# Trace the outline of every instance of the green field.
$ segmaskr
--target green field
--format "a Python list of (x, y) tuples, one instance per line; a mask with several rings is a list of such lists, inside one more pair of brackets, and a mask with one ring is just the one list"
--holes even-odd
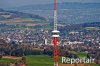
[[(51, 56), (43, 55), (33, 55), (35, 56), (32, 55), (30, 56), (25, 57), (27, 58), (27, 66), (53, 66), (53, 58), (49, 57)], [(93, 66), (99, 66), (99, 65), (92, 63), (92, 64), (89, 65)], [(60, 57), (59, 64), (61, 64), (61, 59)], [(84, 54), (84, 53), (83, 52), (83, 54)], [(83, 55), (82, 56), (83, 58)]]
[(33, 56), (29, 56), (25, 57), (27, 58), (27, 66), (53, 66), (53, 58), (49, 57), (51, 56), (43, 55), (37, 55)]
[(86, 58), (87, 56), (88, 55), (84, 52), (80, 52), (74, 51), (69, 51), (74, 54), (75, 54), (80, 58)]
[[(53, 66), (53, 58), (49, 57), (51, 56), (43, 55), (31, 55), (26, 57), (27, 60), (25, 61), (27, 61), (26, 66)], [(10, 59), (6, 59), (2, 58), (1, 60), (0, 58), (0, 64), (5, 64), (14, 63), (18, 61), (19, 60)]]
[(0, 59), (0, 63), (5, 64), (13, 63), (17, 61), (18, 60), (10, 59), (2, 59), (4, 58)]
[[(43, 55), (31, 55), (26, 57), (27, 61), (26, 66), (53, 66), (53, 58), (49, 57), (51, 56)], [(0, 59), (0, 63), (2, 63), (7, 64), (8, 62), (8, 64), (12, 62), (16, 62), (18, 60), (8, 59)], [(93, 66), (100, 66), (100, 65), (94, 64), (95, 63), (89, 65)], [(61, 64), (61, 60), (60, 58), (60, 63), (58, 64)]]

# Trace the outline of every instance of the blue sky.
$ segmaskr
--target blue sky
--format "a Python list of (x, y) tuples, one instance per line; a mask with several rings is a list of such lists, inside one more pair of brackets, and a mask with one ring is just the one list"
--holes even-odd
[[(17, 7), (26, 5), (35, 4), (42, 4), (53, 3), (53, 0), (0, 0), (0, 9), (1, 7), (4, 8), (13, 7)], [(100, 3), (100, 0), (57, 0), (57, 2), (93, 2), (94, 3), (95, 2)]]

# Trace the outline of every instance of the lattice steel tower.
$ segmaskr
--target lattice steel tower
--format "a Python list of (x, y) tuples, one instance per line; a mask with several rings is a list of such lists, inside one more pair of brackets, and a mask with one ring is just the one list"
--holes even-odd
[(56, 4), (56, 0), (54, 0), (54, 30), (52, 31), (52, 35), (53, 39), (52, 39), (54, 46), (54, 66), (58, 66), (58, 43), (59, 33), (60, 33), (57, 29), (57, 13)]

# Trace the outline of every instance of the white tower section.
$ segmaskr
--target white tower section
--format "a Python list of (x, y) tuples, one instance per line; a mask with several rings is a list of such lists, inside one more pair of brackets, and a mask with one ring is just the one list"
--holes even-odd
[(52, 31), (53, 35), (51, 36), (56, 38), (59, 37), (59, 33), (60, 33), (57, 29), (57, 25), (58, 27), (57, 22), (57, 13), (56, 4), (56, 0), (54, 0), (54, 30)]

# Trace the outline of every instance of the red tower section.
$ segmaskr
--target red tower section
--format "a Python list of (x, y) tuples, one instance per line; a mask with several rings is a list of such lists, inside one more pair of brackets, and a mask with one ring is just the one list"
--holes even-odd
[[(54, 63), (57, 64), (58, 64), (58, 47), (57, 42), (58, 44), (57, 38), (53, 38), (54, 50)], [(56, 64), (56, 66), (57, 66), (57, 65)]]

